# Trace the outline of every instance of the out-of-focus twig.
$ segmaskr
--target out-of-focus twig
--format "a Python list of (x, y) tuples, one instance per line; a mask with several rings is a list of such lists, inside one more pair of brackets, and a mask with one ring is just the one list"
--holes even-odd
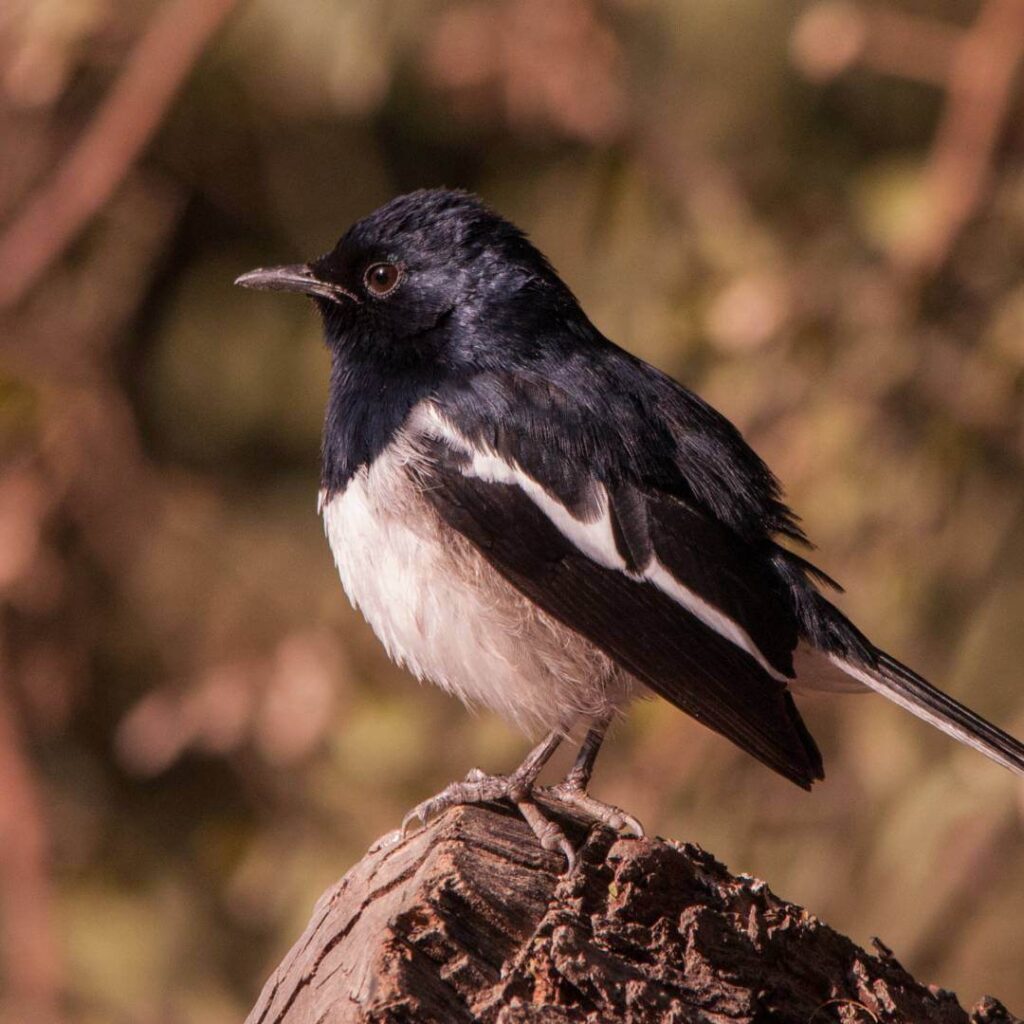
[(980, 203), (989, 180), (993, 156), (1013, 100), (1015, 82), (1024, 57), (1024, 0), (986, 0), (974, 24), (966, 29), (868, 4), (858, 4), (841, 0), (823, 0), (806, 11), (794, 29), (791, 45), (794, 61), (808, 77), (819, 81), (832, 78), (856, 64), (874, 71), (938, 86), (946, 92), (945, 108), (923, 172), (924, 208), (915, 229), (894, 246), (890, 255), (895, 266), (912, 282), (933, 272), (944, 263), (960, 233)]
[(16, 309), (0, 310), (0, 360), (12, 373), (39, 386), (109, 375), (109, 356), (144, 297), (152, 274), (184, 207), (184, 195), (153, 174), (147, 174), (140, 168), (128, 173), (93, 230), (87, 259), (53, 267), (47, 279), (55, 294), (61, 294), (61, 303), (42, 301), (26, 303)]
[(48, 843), (45, 818), (12, 703), (3, 689), (0, 673), (0, 778), (2, 785), (0, 804), (0, 935), (6, 996), (0, 1011), (28, 1024), (50, 1024), (58, 1020), (61, 979), (59, 945), (53, 928), (51, 890), (48, 869)]
[(46, 408), (46, 427), (38, 448), (50, 487), (60, 494), (69, 518), (81, 528), (83, 541), (113, 574), (133, 558), (134, 544), (143, 534), (153, 506), (159, 502), (158, 479), (146, 458), (135, 415), (119, 381), (110, 351), (136, 311), (182, 208), (181, 196), (134, 171), (119, 190), (98, 226), (87, 258), (80, 266), (55, 268), (52, 287), (62, 295), (62, 303), (34, 302), (0, 315), (0, 361), (6, 370), (39, 391)]
[(965, 32), (961, 28), (907, 12), (880, 6), (866, 6), (846, 0), (822, 0), (806, 10), (795, 25), (790, 42), (792, 60), (808, 78), (815, 81), (829, 81), (854, 66), (861, 66), (877, 73), (915, 80), (945, 88), (956, 50)]
[(925, 171), (924, 184), (931, 216), (922, 219), (921, 229), (894, 255), (899, 264), (912, 272), (930, 272), (943, 263), (955, 240), (977, 206), (989, 180), (993, 155), (1010, 108), (1015, 79), (1024, 58), (1024, 0), (987, 0), (974, 26), (964, 34), (955, 54), (950, 73), (946, 105)]
[(53, 176), (33, 195), (0, 238), (0, 308), (13, 305), (23, 297), (95, 213), (104, 206), (146, 144), (211, 36), (234, 6), (237, 0), (173, 0), (160, 8), (153, 21), (136, 46), (123, 71), (100, 110)]

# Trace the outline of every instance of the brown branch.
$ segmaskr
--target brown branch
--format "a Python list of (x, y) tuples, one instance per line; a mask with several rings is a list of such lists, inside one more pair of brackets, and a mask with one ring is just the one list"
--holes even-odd
[(0, 684), (0, 856), (0, 933), (3, 946), (3, 1003), (0, 1007), (0, 1017), (32, 1024), (50, 1024), (59, 1019), (58, 1009), (61, 985), (61, 959), (53, 921), (51, 888), (48, 870), (48, 840), (44, 814), (13, 705)]
[(29, 200), (0, 239), (0, 308), (17, 304), (93, 216), (106, 204), (152, 135), (204, 47), (237, 0), (171, 0), (160, 9), (138, 43), (104, 104), (54, 175)]
[(917, 983), (879, 942), (871, 955), (803, 910), (774, 896), (762, 881), (733, 875), (699, 848), (657, 840), (622, 839), (603, 829), (586, 836), (579, 822), (562, 819), (582, 845), (579, 870), (563, 877), (561, 856), (544, 852), (519, 818), (498, 807), (457, 808), (406, 841), (370, 853), (319, 900), (306, 931), (268, 981), (247, 1024), (434, 1022), (498, 1024), (595, 1024), (612, 1020), (641, 1024), (700, 1021), (896, 1024), (1009, 1024), (1016, 1019), (994, 1000), (985, 999), (969, 1018), (952, 994)]
[(824, 0), (810, 8), (798, 21), (791, 40), (793, 59), (808, 77), (822, 82), (858, 64), (876, 72), (935, 85), (947, 91), (945, 108), (924, 170), (922, 186), (925, 201), (918, 228), (893, 248), (892, 262), (912, 284), (944, 264), (962, 230), (979, 207), (990, 179), (994, 155), (1014, 97), (1014, 88), (1024, 56), (1024, 0), (986, 0), (974, 24), (967, 29), (874, 5), (862, 5), (841, 0)]
[(857, 65), (876, 73), (923, 82), (945, 88), (957, 48), (966, 32), (957, 26), (879, 5), (862, 5), (842, 0), (822, 0), (802, 13), (793, 30), (790, 47), (794, 61), (807, 77), (815, 81), (827, 81)]
[(1024, 55), (1024, 0), (987, 0), (975, 24), (965, 34), (955, 54), (949, 78), (947, 103), (926, 168), (923, 186), (929, 207), (920, 231), (895, 254), (897, 264), (912, 273), (928, 273), (938, 268), (946, 259), (958, 235), (977, 208), (989, 182), (994, 153), (1013, 98), (1013, 89)]

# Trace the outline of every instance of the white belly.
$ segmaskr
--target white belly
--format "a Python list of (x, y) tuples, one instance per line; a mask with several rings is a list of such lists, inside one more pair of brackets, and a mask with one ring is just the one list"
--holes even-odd
[(471, 705), (486, 705), (529, 732), (570, 727), (579, 719), (605, 716), (627, 700), (631, 687), (629, 678), (588, 641), (551, 619), (505, 581), (463, 537), (445, 525), (420, 495), (407, 469), (410, 451), (400, 440), (353, 478), (344, 491), (324, 502), (322, 510), (326, 533), (347, 595), (368, 621), (392, 658), (421, 678), (432, 681)]

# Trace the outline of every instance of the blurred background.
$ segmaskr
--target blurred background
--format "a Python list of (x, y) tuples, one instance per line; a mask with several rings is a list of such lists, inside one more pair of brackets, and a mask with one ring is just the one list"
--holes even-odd
[[(815, 561), (849, 587), (841, 605), (877, 640), (1017, 735), (1024, 735), (1024, 147), (1020, 75), (1024, 54), (1024, 0), (868, 2), (653, 0), (4, 0), (0, 27), (0, 1019), (13, 1022), (220, 1022), (241, 1019), (324, 890), (417, 801), (477, 764), (496, 771), (515, 765), (527, 743), (492, 717), (478, 716), (393, 667), (343, 596), (314, 510), (327, 359), (308, 303), (233, 289), (238, 272), (324, 252), (351, 221), (402, 190), (441, 183), (472, 188), (532, 233), (605, 333), (693, 386), (739, 424), (780, 475), (819, 550)], [(635, 812), (654, 833), (701, 843), (736, 871), (752, 872), (863, 944), (878, 934), (919, 979), (957, 990), (965, 1004), (989, 991), (1024, 1013), (1024, 792), (1021, 781), (873, 696), (805, 700), (802, 706), (827, 758), (828, 781), (808, 796), (662, 703), (641, 704), (612, 737), (598, 765), (594, 792)]]

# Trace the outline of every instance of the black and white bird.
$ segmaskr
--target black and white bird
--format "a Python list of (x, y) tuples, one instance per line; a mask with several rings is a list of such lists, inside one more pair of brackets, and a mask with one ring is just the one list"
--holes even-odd
[(574, 856), (565, 836), (532, 799), (538, 773), (561, 741), (572, 734), (584, 737), (577, 761), (565, 781), (544, 793), (614, 827), (641, 828), (633, 818), (587, 793), (593, 764), (609, 724), (634, 696), (656, 693), (805, 789), (823, 777), (822, 758), (793, 701), (793, 690), (873, 690), (1016, 773), (1024, 774), (1024, 746), (872, 644), (821, 592), (832, 581), (784, 544), (807, 541), (772, 474), (729, 421), (684, 387), (601, 335), (549, 263), (521, 231), (466, 192), (428, 189), (396, 198), (350, 228), (332, 251), (308, 264), (253, 270), (236, 280), (243, 287), (306, 293), (319, 308), (332, 361), (324, 434), (320, 510), (342, 583), (393, 659), (472, 705), (484, 705), (544, 740), (507, 777), (474, 771), (410, 812), (403, 827), (455, 803), (505, 798), (516, 804), (545, 847)]

